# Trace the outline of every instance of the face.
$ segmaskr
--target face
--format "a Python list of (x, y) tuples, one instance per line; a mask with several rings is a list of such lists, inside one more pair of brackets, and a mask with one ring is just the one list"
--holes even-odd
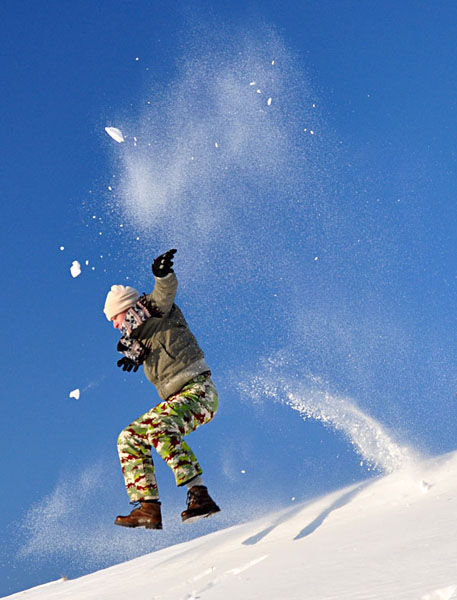
[(115, 329), (120, 329), (123, 322), (128, 309), (114, 316), (111, 320)]

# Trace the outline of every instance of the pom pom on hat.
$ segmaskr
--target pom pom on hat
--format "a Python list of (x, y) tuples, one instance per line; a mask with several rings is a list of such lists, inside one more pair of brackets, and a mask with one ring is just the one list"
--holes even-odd
[(119, 285), (113, 285), (107, 295), (104, 308), (104, 312), (108, 320), (110, 321), (118, 314), (126, 310), (134, 305), (140, 296), (139, 292), (135, 289), (129, 286)]

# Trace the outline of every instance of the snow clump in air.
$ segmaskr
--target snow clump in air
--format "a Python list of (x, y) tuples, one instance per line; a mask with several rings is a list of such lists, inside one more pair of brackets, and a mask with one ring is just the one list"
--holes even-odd
[(80, 396), (80, 390), (81, 389), (77, 388), (70, 392), (69, 397), (74, 399), (79, 400)]
[(79, 262), (77, 261), (73, 261), (71, 266), (70, 269), (71, 274), (73, 278), (74, 278), (78, 277), (81, 273), (81, 266)]
[(115, 127), (105, 127), (105, 130), (108, 135), (117, 142), (120, 143), (126, 142), (123, 134), (121, 130)]

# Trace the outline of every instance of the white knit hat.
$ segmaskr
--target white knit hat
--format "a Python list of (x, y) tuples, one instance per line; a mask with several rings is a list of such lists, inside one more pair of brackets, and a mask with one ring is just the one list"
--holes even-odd
[(111, 321), (115, 316), (133, 306), (140, 296), (139, 292), (135, 289), (129, 286), (119, 285), (113, 285), (107, 295), (104, 308), (104, 312), (108, 320)]

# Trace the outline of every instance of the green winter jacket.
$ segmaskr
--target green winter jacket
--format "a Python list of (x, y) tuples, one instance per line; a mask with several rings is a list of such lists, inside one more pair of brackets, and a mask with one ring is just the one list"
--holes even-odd
[(147, 295), (147, 299), (162, 313), (162, 317), (153, 316), (131, 332), (131, 337), (137, 339), (150, 350), (144, 364), (145, 375), (155, 386), (161, 398), (165, 399), (177, 392), (191, 379), (209, 370), (203, 353), (189, 327), (180, 309), (174, 302), (178, 284), (176, 274), (172, 273), (163, 278), (155, 278), (155, 286), (151, 294)]

